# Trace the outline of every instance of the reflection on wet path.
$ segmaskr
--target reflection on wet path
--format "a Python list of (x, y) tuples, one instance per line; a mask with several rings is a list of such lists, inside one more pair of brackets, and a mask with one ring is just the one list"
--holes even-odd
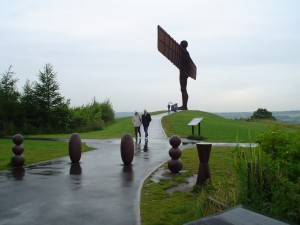
[(11, 174), (14, 179), (17, 180), (22, 180), (25, 175), (25, 171), (24, 167), (18, 167), (20, 168), (15, 168), (11, 170)]
[(70, 163), (70, 168), (69, 175), (70, 173), (71, 186), (73, 190), (77, 190), (81, 188), (82, 182), (82, 169), (80, 165), (80, 163)]
[(83, 140), (87, 145), (95, 148), (96, 150), (83, 153), (79, 164), (72, 164), (69, 157), (65, 157), (17, 169), (0, 171), (0, 197), (1, 201), (0, 208), (0, 225), (26, 224), (61, 225), (70, 224), (75, 225), (90, 224), (88, 225), (108, 224), (113, 225), (128, 224), (132, 225), (139, 224), (139, 189), (142, 182), (149, 174), (169, 158), (170, 144), (161, 127), (160, 122), (161, 115), (152, 116), (152, 121), (149, 128), (149, 140), (142, 139), (135, 143), (134, 159), (131, 166), (124, 166), (121, 159), (120, 146), (121, 139)]
[(122, 186), (126, 187), (130, 187), (131, 185), (130, 183), (133, 181), (134, 177), (133, 165), (123, 165), (122, 173), (119, 175), (121, 175), (121, 179), (123, 180)]
[(57, 159), (58, 160), (53, 160), (36, 164), (26, 167), (26, 173), (29, 174), (34, 175), (38, 175), (43, 179), (48, 179), (44, 176), (56, 176), (61, 174), (65, 170), (65, 166), (64, 164), (65, 160)]
[(148, 139), (147, 142), (146, 140), (143, 148), (143, 151), (146, 152), (149, 150), (148, 143)]
[(81, 140), (89, 146), (97, 148), (93, 151), (85, 152), (82, 156), (80, 163), (75, 164), (71, 163), (70, 158), (66, 157), (36, 164), (21, 168), (10, 170), (0, 172), (0, 199), (4, 204), (0, 204), (0, 225), (9, 224), (54, 224), (58, 225), (69, 224), (76, 225), (83, 224), (87, 224), (91, 225), (96, 224), (132, 224), (130, 225), (139, 224), (138, 191), (143, 179), (160, 164), (169, 158), (168, 154), (169, 144), (167, 139), (164, 134), (160, 125), (160, 121), (161, 115), (151, 117), (153, 118), (149, 130), (149, 142), (142, 139), (135, 144), (135, 151), (132, 165), (124, 166), (121, 159), (120, 150), (120, 145), (121, 139)]

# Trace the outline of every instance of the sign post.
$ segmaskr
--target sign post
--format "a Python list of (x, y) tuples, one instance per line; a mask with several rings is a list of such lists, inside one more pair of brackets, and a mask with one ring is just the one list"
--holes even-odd
[(197, 125), (198, 125), (198, 136), (200, 136), (200, 122), (204, 119), (202, 118), (194, 118), (194, 119), (187, 124), (187, 125), (192, 126), (192, 135), (194, 135), (194, 126)]

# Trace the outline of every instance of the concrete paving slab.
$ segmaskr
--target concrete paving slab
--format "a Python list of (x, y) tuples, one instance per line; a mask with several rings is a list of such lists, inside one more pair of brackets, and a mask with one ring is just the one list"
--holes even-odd
[(255, 212), (245, 208), (241, 205), (234, 207), (223, 211), (217, 214), (207, 217), (194, 221), (184, 224), (185, 225), (217, 225), (215, 224), (222, 225), (242, 225), (240, 224), (247, 225), (288, 225), (288, 224), (266, 216)]

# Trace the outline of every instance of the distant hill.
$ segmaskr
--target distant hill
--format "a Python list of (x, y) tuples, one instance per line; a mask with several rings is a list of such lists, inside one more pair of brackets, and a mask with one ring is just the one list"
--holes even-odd
[[(276, 111), (272, 112), (272, 115), (277, 119), (275, 120), (280, 121), (292, 123), (300, 123), (300, 110), (295, 110), (297, 111)], [(232, 119), (244, 119), (248, 118), (253, 115), (253, 112), (215, 112), (214, 114), (221, 116), (225, 118)]]
[(134, 112), (115, 112), (115, 118), (125, 117), (132, 116), (133, 116)]

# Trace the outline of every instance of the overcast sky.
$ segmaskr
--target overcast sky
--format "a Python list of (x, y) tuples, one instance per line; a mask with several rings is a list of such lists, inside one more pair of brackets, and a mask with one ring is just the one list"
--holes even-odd
[(271, 111), (300, 110), (300, 0), (152, 0), (42, 0), (11, 1), (0, 0), (0, 73), (5, 72), (11, 64), (18, 80), (18, 87), (20, 92), (26, 80), (37, 81), (37, 75), (48, 62), (54, 67), (60, 87), (60, 93), (67, 99), (71, 99), (71, 106), (80, 106), (91, 102), (94, 97), (101, 102), (109, 98), (115, 111), (131, 111), (147, 109), (151, 111), (166, 109), (168, 102), (178, 102), (181, 106), (181, 97), (178, 69), (157, 50), (157, 25), (161, 26), (178, 42), (184, 39), (189, 43), (188, 50), (197, 68), (197, 80), (188, 79), (189, 109), (213, 112), (231, 112), (254, 111), (261, 107)]

